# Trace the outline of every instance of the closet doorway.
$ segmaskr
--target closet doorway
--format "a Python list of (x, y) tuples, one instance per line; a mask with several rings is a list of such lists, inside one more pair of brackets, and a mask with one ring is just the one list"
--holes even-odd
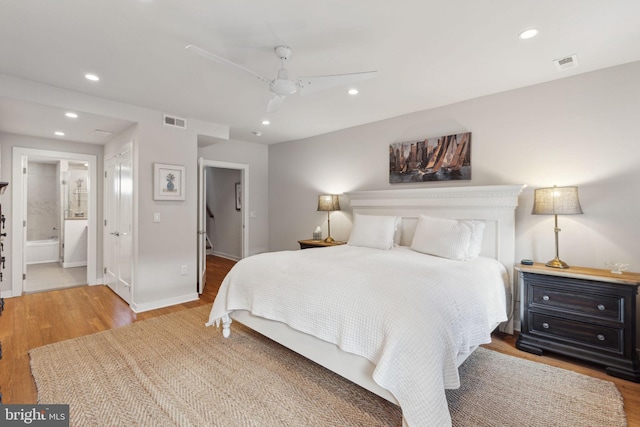
[(12, 231), (12, 294), (17, 296), (25, 292), (35, 292), (57, 288), (96, 283), (96, 262), (97, 196), (96, 192), (97, 160), (95, 155), (14, 147), (13, 152)]

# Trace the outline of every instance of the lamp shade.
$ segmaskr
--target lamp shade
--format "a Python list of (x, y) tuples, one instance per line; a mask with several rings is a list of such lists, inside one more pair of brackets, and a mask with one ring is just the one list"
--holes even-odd
[(534, 201), (532, 214), (539, 215), (564, 215), (583, 214), (578, 197), (578, 187), (553, 187), (536, 189), (534, 192)]
[(337, 195), (319, 195), (318, 198), (318, 204), (317, 211), (340, 211), (339, 196)]

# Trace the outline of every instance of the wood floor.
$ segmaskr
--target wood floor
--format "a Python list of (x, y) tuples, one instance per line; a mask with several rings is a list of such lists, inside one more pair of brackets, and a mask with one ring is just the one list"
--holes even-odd
[[(223, 258), (208, 256), (207, 261), (207, 285), (199, 300), (165, 308), (136, 314), (106, 286), (87, 286), (27, 295), (15, 298), (5, 299), (5, 309), (0, 318), (0, 338), (3, 356), (0, 362), (0, 390), (4, 404), (37, 403), (37, 391), (29, 369), (29, 349), (55, 342), (127, 325), (134, 322), (213, 302), (221, 281), (234, 262)], [(485, 347), (507, 354), (566, 369), (614, 382), (623, 396), (629, 426), (640, 426), (640, 384), (608, 376), (601, 367), (556, 355), (537, 356), (517, 350), (515, 346), (515, 336), (495, 333), (492, 342)]]

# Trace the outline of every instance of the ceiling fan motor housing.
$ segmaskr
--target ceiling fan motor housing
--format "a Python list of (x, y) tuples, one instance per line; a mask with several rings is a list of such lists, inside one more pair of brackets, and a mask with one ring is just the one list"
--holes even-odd
[(292, 53), (292, 49), (290, 47), (286, 46), (278, 46), (274, 49), (278, 57), (282, 60), (286, 60), (290, 57)]
[(281, 79), (280, 77), (270, 82), (270, 90), (275, 94), (281, 96), (292, 95), (297, 91), (297, 87), (294, 81), (286, 79)]

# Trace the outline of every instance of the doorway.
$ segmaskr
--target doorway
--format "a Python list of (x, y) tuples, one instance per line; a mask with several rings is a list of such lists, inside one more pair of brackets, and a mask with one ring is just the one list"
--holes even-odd
[[(95, 155), (15, 147), (13, 151), (12, 180), (15, 186), (12, 195), (12, 294), (17, 296), (25, 292), (45, 290), (56, 285), (39, 283), (42, 277), (50, 277), (58, 275), (60, 287), (65, 287), (96, 283), (97, 201), (97, 160)], [(53, 174), (51, 179), (53, 196), (49, 201), (55, 206), (52, 217), (48, 219), (38, 218), (37, 213), (46, 210), (41, 206), (30, 206), (35, 215), (29, 215), (29, 194), (40, 191), (47, 191), (29, 185), (30, 179), (37, 182), (37, 175), (29, 175), (30, 167), (42, 168)], [(27, 264), (41, 264), (39, 268), (28, 271)], [(30, 223), (35, 223), (36, 227), (29, 229)], [(43, 229), (38, 231), (37, 223)], [(42, 274), (43, 266), (47, 272)], [(78, 268), (72, 272), (71, 268)]]
[[(247, 257), (249, 232), (248, 222), (249, 216), (248, 202), (249, 198), (248, 189), (249, 169), (248, 165), (208, 160), (199, 157), (198, 194), (198, 292), (202, 295), (206, 282), (207, 228), (211, 229), (211, 225), (207, 226), (207, 222), (211, 221), (211, 215), (215, 219), (216, 215), (211, 209), (207, 209), (207, 187), (224, 185), (225, 189), (230, 190), (233, 198), (228, 197), (228, 205), (225, 201), (225, 207), (238, 212), (241, 220), (238, 226), (240, 237), (240, 258)], [(223, 169), (233, 172), (237, 171), (240, 175), (232, 175), (240, 178), (226, 179), (224, 183), (207, 179), (207, 171), (211, 174), (214, 169)], [(213, 253), (216, 250), (214, 246)]]

